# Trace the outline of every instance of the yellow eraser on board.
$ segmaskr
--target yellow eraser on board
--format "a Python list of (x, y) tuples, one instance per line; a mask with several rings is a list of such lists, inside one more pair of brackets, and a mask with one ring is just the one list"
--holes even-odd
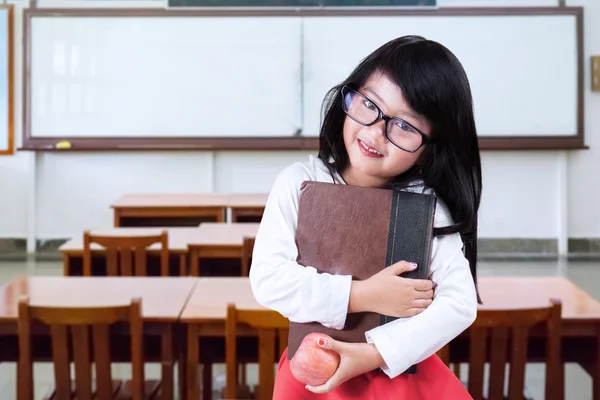
[(68, 141), (63, 141), (59, 142), (54, 146), (58, 149), (70, 149), (71, 147), (71, 143)]

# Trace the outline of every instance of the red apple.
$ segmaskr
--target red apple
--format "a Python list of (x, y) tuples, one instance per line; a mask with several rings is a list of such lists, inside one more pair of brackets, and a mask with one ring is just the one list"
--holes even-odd
[(334, 374), (338, 367), (340, 362), (340, 356), (337, 352), (320, 347), (318, 344), (318, 339), (332, 340), (330, 336), (320, 333), (309, 333), (303, 340), (290, 362), (290, 367), (292, 374), (299, 382), (313, 386), (323, 385)]

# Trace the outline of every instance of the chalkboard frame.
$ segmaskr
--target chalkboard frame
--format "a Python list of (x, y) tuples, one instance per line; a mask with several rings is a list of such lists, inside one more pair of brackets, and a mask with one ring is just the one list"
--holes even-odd
[(254, 7), (258, 8), (271, 7), (375, 7), (437, 7), (437, 0), (168, 0), (168, 7), (173, 9), (178, 8), (245, 8)]
[(6, 48), (7, 52), (5, 55), (7, 63), (6, 70), (6, 76), (2, 76), (1, 79), (6, 79), (5, 86), (6, 84), (7, 108), (1, 112), (6, 113), (6, 125), (0, 128), (7, 134), (7, 144), (6, 148), (0, 146), (0, 156), (13, 155), (15, 150), (14, 137), (14, 18), (13, 5), (7, 4), (0, 4), (0, 10), (7, 10), (7, 44)]
[[(318, 150), (318, 137), (287, 136), (281, 137), (245, 137), (233, 138), (205, 137), (191, 138), (173, 137), (157, 138), (101, 137), (71, 138), (67, 137), (47, 138), (32, 137), (31, 131), (29, 103), (31, 91), (29, 85), (29, 66), (31, 62), (30, 41), (31, 21), (35, 16), (120, 17), (211, 16), (311, 16), (357, 16), (404, 15), (450, 16), (515, 15), (535, 16), (544, 15), (572, 15), (576, 17), (578, 63), (577, 126), (576, 136), (491, 136), (479, 137), (480, 149), (486, 151), (576, 150), (587, 149), (584, 139), (584, 72), (583, 7), (459, 7), (428, 9), (352, 8), (262, 9), (258, 7), (250, 9), (178, 9), (112, 8), (53, 9), (49, 8), (31, 8), (23, 11), (23, 38), (24, 50), (23, 71), (24, 85), (23, 108), (23, 146), (18, 150), (35, 151), (273, 151)], [(68, 150), (55, 146), (59, 141), (70, 141)]]

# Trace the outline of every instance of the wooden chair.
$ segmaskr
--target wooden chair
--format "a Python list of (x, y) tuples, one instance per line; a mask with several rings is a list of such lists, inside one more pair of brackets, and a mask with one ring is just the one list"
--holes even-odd
[(243, 240), (242, 252), (241, 267), (241, 276), (249, 276), (249, 271), (251, 264), (253, 250), (255, 241), (255, 237), (245, 237)]
[(229, 304), (227, 310), (227, 316), (225, 326), (226, 360), (226, 380), (225, 399), (237, 399), (238, 375), (237, 344), (238, 325), (244, 324), (257, 331), (259, 342), (259, 378), (258, 393), (255, 393), (254, 398), (261, 399), (272, 399), (275, 376), (275, 343), (276, 331), (279, 341), (278, 351), (279, 357), (288, 345), (289, 320), (274, 310), (244, 310), (236, 309), (235, 305)]
[[(27, 298), (19, 300), (18, 311), (18, 331), (19, 353), (17, 378), (18, 386), (17, 391), (19, 400), (34, 400), (32, 349), (32, 327), (35, 320), (49, 326), (51, 338), (52, 358), (54, 366), (55, 385), (47, 399), (71, 399), (73, 394), (78, 399), (130, 399), (137, 400), (158, 398), (160, 394), (160, 381), (144, 381), (144, 370), (143, 322), (141, 312), (141, 299), (133, 299), (130, 305), (107, 307), (66, 307), (32, 306)], [(111, 375), (110, 326), (121, 321), (128, 322), (131, 339), (131, 352), (132, 380), (125, 382), (113, 380)], [(75, 367), (75, 380), (71, 381), (71, 358)], [(92, 367), (95, 363), (95, 380), (92, 380)], [(93, 353), (90, 357), (90, 349)]]
[[(488, 395), (489, 400), (501, 399), (516, 400), (524, 400), (525, 369), (528, 351), (529, 332), (532, 327), (541, 324), (545, 324), (546, 334), (546, 356), (545, 399), (560, 400), (564, 399), (564, 368), (561, 363), (561, 317), (562, 305), (559, 299), (551, 299), (548, 307), (526, 309), (496, 310), (480, 310), (476, 320), (469, 329), (469, 359), (468, 390), (475, 400), (483, 400), (484, 376), (487, 351), (491, 349)], [(510, 373), (508, 381), (508, 397), (504, 395), (506, 362), (510, 363)], [(506, 359), (510, 351), (510, 360)]]
[(157, 235), (95, 235), (85, 230), (83, 244), (83, 276), (92, 276), (92, 255), (91, 244), (95, 243), (105, 248), (106, 256), (106, 266), (107, 276), (147, 276), (147, 248), (152, 245), (160, 243), (161, 247), (160, 252), (160, 266), (161, 276), (169, 276), (169, 260), (168, 231), (162, 231), (162, 233)]
[(449, 367), (456, 376), (460, 379), (460, 364), (456, 363), (451, 363), (450, 356), (450, 344), (448, 344), (445, 346), (436, 353), (437, 355), (444, 364)]

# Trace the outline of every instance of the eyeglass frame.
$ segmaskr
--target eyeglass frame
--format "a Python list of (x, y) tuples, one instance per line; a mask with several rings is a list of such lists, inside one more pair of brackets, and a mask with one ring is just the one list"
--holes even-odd
[[(385, 125), (384, 128), (386, 138), (395, 146), (406, 152), (414, 153), (427, 144), (434, 142), (435, 139), (427, 135), (413, 125), (401, 118), (389, 116), (383, 113), (379, 106), (371, 99), (358, 91), (346, 85), (343, 85), (340, 91), (342, 102), (342, 108), (345, 114), (354, 121), (364, 126), (372, 126), (380, 120), (383, 120)], [(378, 113), (378, 115), (373, 122), (367, 124), (359, 121), (352, 117), (346, 110), (344, 97), (348, 90), (355, 93), (364, 98), (374, 105)], [(400, 146), (390, 139), (388, 132), (388, 122), (393, 119), (399, 120), (408, 125), (422, 136), (422, 143), (414, 150), (408, 150)]]

